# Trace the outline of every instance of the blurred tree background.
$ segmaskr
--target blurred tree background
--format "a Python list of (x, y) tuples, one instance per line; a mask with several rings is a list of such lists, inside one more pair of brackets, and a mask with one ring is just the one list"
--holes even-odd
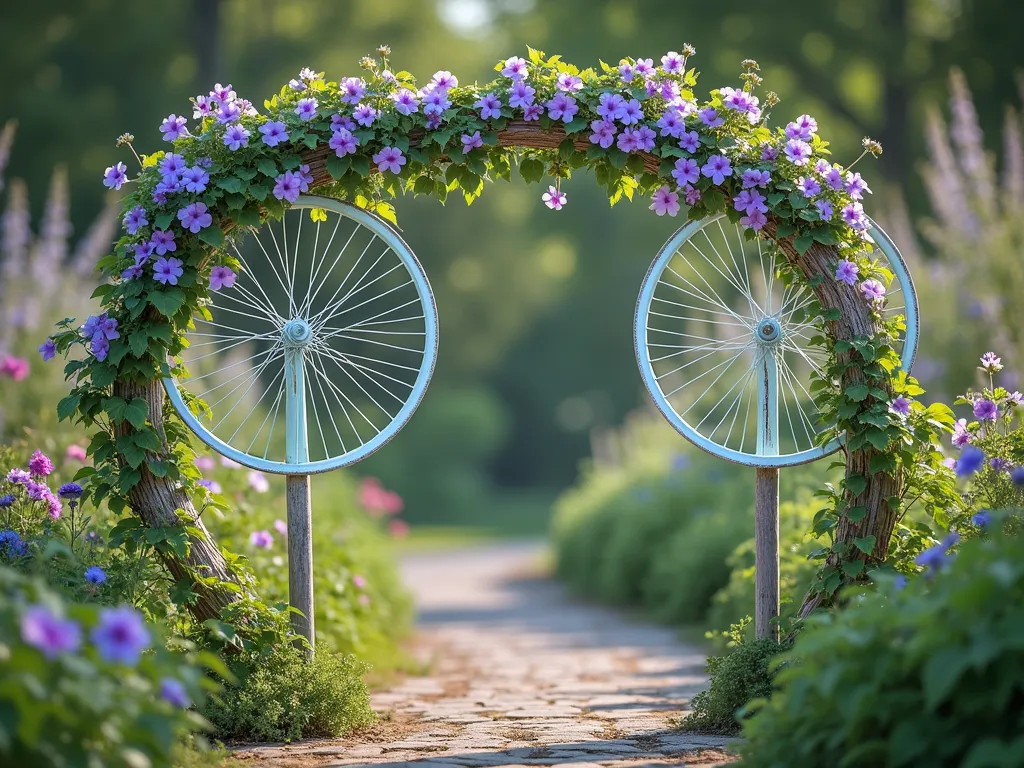
[[(67, 165), (75, 227), (81, 232), (103, 206), (102, 168), (130, 156), (113, 146), (119, 133), (132, 132), (142, 153), (162, 149), (157, 126), (168, 113), (191, 114), (188, 98), (227, 81), (258, 105), (303, 67), (326, 70), (331, 80), (357, 73), (358, 58), (382, 43), (392, 45), (394, 62), (425, 80), (437, 69), (449, 69), (465, 81), (491, 79), (495, 61), (534, 46), (584, 66), (629, 55), (656, 58), (688, 41), (696, 46), (701, 91), (736, 82), (741, 59), (758, 59), (767, 85), (783, 98), (775, 120), (811, 112), (842, 162), (859, 154), (861, 136), (872, 135), (886, 146), (880, 162), (865, 169), (876, 192), (867, 209), (877, 215), (893, 201), (906, 198), (912, 221), (930, 214), (920, 171), (928, 155), (923, 137), (927, 107), (946, 103), (950, 67), (960, 67), (975, 94), (982, 129), (994, 140), (1008, 104), (1016, 103), (1017, 36), (1024, 25), (1024, 6), (1015, 0), (830, 0), (816, 4), (631, 0), (194, 0), (183, 2), (90, 0), (5, 0), (0, 28), (0, 74), (5, 84), (0, 119), (17, 118), (21, 126), (9, 174), (28, 180), (34, 213), (40, 210), (53, 163)], [(471, 210), (454, 199), (446, 211), (432, 201), (399, 201), (399, 221), (432, 280), (442, 323), (439, 367), (421, 409), (400, 437), (356, 471), (378, 475), (405, 496), (411, 522), (475, 523), (524, 531), (543, 522), (553, 496), (573, 480), (593, 433), (618, 424), (644, 400), (633, 356), (630, 328), (637, 290), (652, 257), (678, 222), (651, 216), (644, 201), (611, 209), (591, 181), (582, 176), (565, 185), (570, 205), (557, 215), (541, 205), (539, 189), (520, 182), (492, 185)]]

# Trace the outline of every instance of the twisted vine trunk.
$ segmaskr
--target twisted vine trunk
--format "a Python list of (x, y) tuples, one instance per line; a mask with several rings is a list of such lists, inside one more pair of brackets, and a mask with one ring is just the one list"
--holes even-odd
[[(876, 451), (868, 447), (847, 453), (847, 476), (863, 475), (868, 483), (860, 494), (845, 493), (845, 506), (866, 506), (867, 514), (855, 524), (841, 513), (835, 532), (835, 545), (847, 545), (845, 559), (884, 560), (895, 524), (897, 511), (886, 500), (901, 493), (901, 479), (883, 473), (869, 474), (870, 462)], [(228, 571), (222, 554), (198, 517), (192, 502), (173, 480), (155, 476), (143, 464), (141, 482), (129, 493), (132, 510), (151, 527), (168, 527), (180, 524), (176, 510), (182, 510), (202, 532), (203, 536), (190, 536), (190, 554), (183, 563), (172, 555), (163, 555), (168, 568), (175, 578), (182, 578), (191, 571), (215, 577), (220, 581), (237, 581)], [(826, 278), (812, 288), (824, 310), (838, 309), (841, 319), (828, 322), (828, 329), (834, 340), (850, 340), (856, 336), (873, 334), (878, 330), (864, 301), (847, 286), (838, 283), (831, 277), (839, 257), (837, 248), (815, 244), (801, 256), (790, 239), (777, 237), (777, 222), (769, 221), (764, 234), (777, 241), (788, 258), (809, 279), (820, 275)], [(567, 138), (561, 126), (545, 130), (535, 123), (511, 121), (498, 137), (499, 146), (544, 149), (556, 149)], [(141, 397), (148, 402), (150, 420), (162, 437), (164, 392), (160, 381), (153, 381), (143, 385), (119, 381), (114, 384), (114, 393), (126, 399)], [(241, 597), (234, 591), (197, 582), (195, 588), (200, 600), (189, 609), (197, 620), (216, 618), (222, 609)], [(301, 153), (314, 178), (313, 187), (333, 182), (324, 164), (333, 151), (324, 145)], [(821, 604), (822, 596), (813, 588), (804, 600), (800, 616), (805, 616)], [(842, 388), (865, 381), (859, 368), (850, 368), (842, 375)], [(861, 553), (853, 544), (853, 539), (875, 535), (874, 549), (870, 554)], [(645, 153), (643, 157), (645, 171), (657, 174), (661, 160)], [(590, 145), (585, 137), (573, 140), (576, 151), (585, 152)], [(833, 553), (829, 557), (827, 565), (840, 566), (840, 557)], [(410, 135), (410, 144), (417, 147), (422, 136)], [(849, 352), (839, 355), (840, 363), (849, 361)], [(224, 222), (225, 229), (231, 229), (231, 222)]]

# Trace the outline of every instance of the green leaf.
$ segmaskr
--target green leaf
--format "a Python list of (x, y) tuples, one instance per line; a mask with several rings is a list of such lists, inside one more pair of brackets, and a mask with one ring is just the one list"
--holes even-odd
[(529, 183), (541, 181), (544, 175), (544, 164), (540, 161), (531, 157), (523, 159), (519, 165), (519, 171), (525, 181)]
[(251, 227), (259, 226), (260, 222), (260, 215), (258, 207), (254, 206), (247, 206), (235, 214), (234, 219), (237, 225), (245, 227)]
[(867, 485), (867, 478), (863, 475), (855, 474), (847, 477), (844, 481), (845, 488), (853, 495), (858, 495), (864, 492)]
[(814, 242), (813, 237), (807, 234), (800, 234), (795, 237), (793, 241), (795, 247), (801, 255), (805, 254)]
[(349, 156), (342, 158), (335, 155), (330, 155), (325, 162), (326, 169), (333, 179), (337, 180), (341, 178), (351, 167), (352, 162)]
[(175, 219), (175, 213), (168, 213), (156, 217), (154, 223), (154, 228), (161, 230), (166, 230)]
[(129, 345), (131, 349), (132, 353), (135, 357), (142, 357), (148, 348), (149, 338), (146, 330), (141, 329), (131, 333), (128, 338)]
[(370, 171), (370, 158), (364, 155), (353, 155), (351, 162), (352, 170), (361, 177), (365, 177), (369, 175)]
[(858, 537), (853, 539), (854, 546), (863, 553), (869, 555), (873, 552), (877, 538), (873, 535), (862, 537)]
[(780, 238), (785, 238), (791, 236), (796, 230), (795, 226), (792, 222), (784, 221), (779, 223), (777, 230), (777, 236)]
[(148, 300), (154, 306), (166, 317), (172, 317), (181, 308), (186, 298), (180, 289), (172, 287), (163, 291), (152, 292), (148, 294)]
[(275, 161), (270, 158), (262, 158), (256, 163), (256, 168), (265, 175), (272, 178), (276, 178), (279, 174), (279, 170)]
[(864, 570), (864, 566), (865, 564), (863, 560), (853, 560), (849, 561), (844, 561), (842, 565), (842, 570), (848, 575), (855, 578)]
[(566, 134), (571, 135), (580, 132), (587, 128), (588, 124), (587, 119), (578, 117), (575, 118), (565, 125), (565, 130)]
[(857, 523), (865, 517), (867, 513), (867, 507), (863, 505), (856, 505), (848, 508), (845, 513), (847, 518), (853, 523)]
[(923, 689), (926, 708), (933, 710), (945, 700), (970, 662), (970, 656), (960, 648), (955, 646), (941, 649), (927, 661), (922, 672)]
[(125, 410), (127, 405), (124, 399), (115, 395), (114, 397), (105, 398), (102, 402), (103, 409), (108, 415), (111, 421), (116, 424), (123, 422), (125, 417)]
[(158, 452), (161, 447), (159, 437), (153, 428), (147, 428), (136, 432), (133, 436), (134, 443), (141, 449), (153, 452)]
[(136, 429), (141, 429), (145, 426), (148, 415), (148, 406), (147, 401), (142, 398), (134, 398), (124, 409), (124, 418), (128, 420)]
[(203, 229), (198, 235), (199, 239), (214, 248), (220, 247), (224, 242), (224, 233), (220, 226), (212, 225)]
[(81, 398), (80, 394), (74, 393), (63, 398), (58, 402), (57, 409), (58, 421), (62, 421), (72, 416), (77, 409)]
[(146, 458), (145, 452), (134, 444), (134, 442), (130, 442), (125, 444), (121, 450), (121, 453), (125, 460), (133, 469), (140, 467)]
[(869, 387), (865, 384), (854, 384), (849, 386), (844, 390), (844, 394), (850, 399), (859, 402), (863, 401), (868, 397), (869, 391)]
[(235, 177), (229, 177), (220, 179), (216, 182), (215, 186), (228, 192), (233, 193), (241, 193), (245, 185), (241, 180)]

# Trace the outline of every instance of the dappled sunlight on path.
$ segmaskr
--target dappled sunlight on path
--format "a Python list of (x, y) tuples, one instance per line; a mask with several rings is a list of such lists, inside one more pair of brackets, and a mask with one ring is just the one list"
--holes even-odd
[(673, 630), (636, 622), (616, 612), (572, 601), (558, 584), (535, 575), (541, 544), (496, 544), (408, 555), (402, 569), (420, 607), (417, 652), (432, 662), (427, 676), (410, 678), (373, 696), (373, 707), (384, 719), (370, 731), (350, 738), (262, 748), (246, 752), (247, 765), (286, 766), (455, 766), (570, 765), (574, 766), (715, 765), (728, 761), (726, 738), (685, 734), (673, 728), (694, 695), (706, 685), (703, 652), (680, 642)]

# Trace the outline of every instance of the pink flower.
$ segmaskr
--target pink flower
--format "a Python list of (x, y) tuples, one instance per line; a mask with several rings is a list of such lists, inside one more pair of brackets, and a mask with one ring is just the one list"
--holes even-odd
[(407, 523), (399, 519), (394, 519), (389, 522), (388, 527), (389, 533), (396, 538), (402, 538), (408, 535), (409, 527)]
[(352, 582), (355, 587), (359, 589), (364, 589), (367, 585), (367, 580), (361, 575), (356, 574), (352, 578)]
[(367, 594), (363, 593), (358, 596), (358, 602), (363, 606), (368, 606), (371, 601), (370, 597)]
[(372, 516), (377, 517), (387, 514), (395, 514), (403, 510), (404, 504), (400, 496), (396, 493), (387, 490), (382, 487), (378, 478), (368, 477), (361, 482), (359, 496), (359, 502)]
[(66, 449), (65, 460), (67, 462), (74, 461), (85, 462), (87, 459), (86, 449), (80, 445), (72, 444)]
[(387, 146), (382, 148), (379, 152), (373, 155), (373, 160), (379, 172), (389, 171), (396, 175), (401, 172), (401, 166), (405, 165), (407, 161), (402, 152), (399, 148)]
[(258, 493), (266, 493), (270, 489), (269, 482), (264, 474), (257, 470), (250, 470), (247, 476), (247, 482), (252, 489)]
[(561, 210), (567, 201), (567, 196), (554, 186), (549, 186), (548, 190), (542, 194), (542, 200), (549, 209), (556, 210)]
[(39, 476), (47, 476), (53, 472), (54, 466), (49, 457), (44, 454), (38, 449), (32, 455), (28, 464), (29, 471), (34, 475)]
[(666, 185), (658, 189), (654, 194), (652, 198), (652, 202), (649, 208), (655, 211), (658, 216), (663, 216), (667, 213), (671, 218), (678, 214), (680, 207), (678, 193), (674, 192)]
[(285, 521), (281, 519), (276, 519), (273, 524), (276, 531), (282, 536), (287, 536), (287, 525)]
[(269, 531), (263, 530), (252, 531), (250, 535), (250, 545), (264, 549), (268, 549), (273, 546), (274, 540), (272, 535)]
[(0, 376), (7, 376), (11, 378), (15, 381), (22, 381), (28, 376), (30, 369), (30, 365), (27, 359), (8, 355), (0, 361)]
[(215, 462), (212, 456), (196, 456), (194, 463), (199, 470), (205, 472), (213, 470), (215, 466)]
[(880, 281), (873, 279), (868, 279), (863, 282), (860, 287), (864, 298), (869, 302), (877, 302), (884, 298), (886, 291), (885, 287)]

